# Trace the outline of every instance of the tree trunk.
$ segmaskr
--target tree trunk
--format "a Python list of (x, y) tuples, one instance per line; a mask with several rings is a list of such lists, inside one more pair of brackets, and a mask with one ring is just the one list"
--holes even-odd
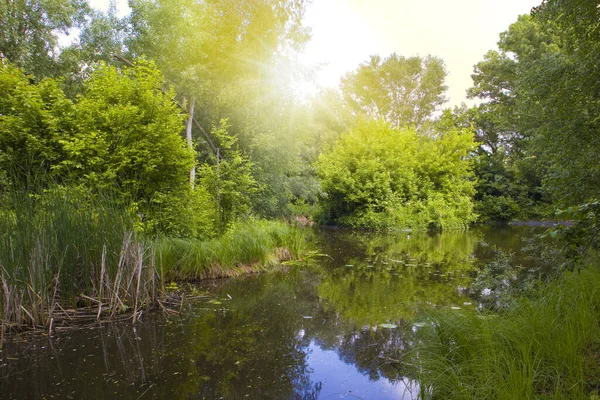
[[(195, 98), (192, 98), (189, 108), (188, 112), (189, 116), (187, 123), (186, 130), (186, 135), (188, 146), (193, 149), (192, 132), (192, 127), (194, 118), (194, 114)], [(194, 189), (196, 172), (195, 162), (190, 171), (190, 182), (192, 190)]]

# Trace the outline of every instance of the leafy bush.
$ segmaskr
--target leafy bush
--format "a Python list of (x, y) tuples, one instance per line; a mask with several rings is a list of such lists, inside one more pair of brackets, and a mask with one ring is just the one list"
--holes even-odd
[(381, 228), (395, 227), (417, 229), (437, 228), (446, 229), (459, 229), (468, 226), (475, 218), (472, 199), (474, 192), (469, 152), (474, 148), (473, 135), (469, 130), (449, 130), (435, 137), (419, 135), (414, 129), (394, 129), (382, 122), (364, 122), (340, 138), (330, 151), (321, 155), (317, 162), (318, 173), (321, 179), (322, 188), (325, 193), (323, 201), (323, 220), (356, 227)]

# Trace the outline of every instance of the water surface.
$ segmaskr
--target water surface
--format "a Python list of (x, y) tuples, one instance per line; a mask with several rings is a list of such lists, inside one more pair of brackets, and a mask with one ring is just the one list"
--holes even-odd
[(106, 323), (83, 329), (59, 332), (52, 337), (24, 336), (0, 349), (0, 399), (340, 399), (415, 399), (418, 390), (403, 373), (402, 354), (411, 347), (419, 327), (418, 319), (422, 312), (432, 308), (454, 311), (476, 307), (467, 289), (481, 267), (492, 255), (493, 245), (514, 253), (517, 262), (526, 262), (521, 251), (522, 239), (535, 233), (528, 227), (483, 227), (463, 233), (389, 235), (331, 230), (317, 231), (314, 246), (323, 255), (300, 267), (291, 267), (289, 271), (232, 279), (205, 282), (189, 289), (207, 298), (186, 305), (181, 316), (165, 318), (159, 313), (144, 316), (142, 323)]

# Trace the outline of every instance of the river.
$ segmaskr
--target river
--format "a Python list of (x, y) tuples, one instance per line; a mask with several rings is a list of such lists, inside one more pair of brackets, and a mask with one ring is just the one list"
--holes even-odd
[(379, 234), (338, 230), (316, 230), (312, 247), (318, 250), (311, 260), (286, 271), (225, 280), (208, 281), (186, 288), (188, 292), (203, 298), (184, 305), (181, 315), (166, 317), (159, 313), (145, 315), (141, 323), (102, 323), (74, 330), (59, 330), (53, 335), (22, 335), (8, 342), (0, 352), (0, 399), (366, 399), (411, 399), (417, 397), (418, 387), (403, 375), (402, 354), (410, 348), (421, 325), (419, 317), (432, 308), (453, 312), (477, 307), (468, 289), (481, 266), (492, 258), (494, 245), (514, 254), (515, 263), (528, 263), (522, 251), (523, 240), (540, 232), (526, 227), (496, 227), (484, 226), (462, 233), (422, 234)]

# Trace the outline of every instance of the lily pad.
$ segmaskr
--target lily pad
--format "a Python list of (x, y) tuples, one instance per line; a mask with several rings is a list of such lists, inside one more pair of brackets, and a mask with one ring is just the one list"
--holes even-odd
[(387, 324), (379, 324), (379, 327), (390, 329), (394, 329), (398, 327), (398, 326), (394, 324), (390, 324), (386, 323)]

